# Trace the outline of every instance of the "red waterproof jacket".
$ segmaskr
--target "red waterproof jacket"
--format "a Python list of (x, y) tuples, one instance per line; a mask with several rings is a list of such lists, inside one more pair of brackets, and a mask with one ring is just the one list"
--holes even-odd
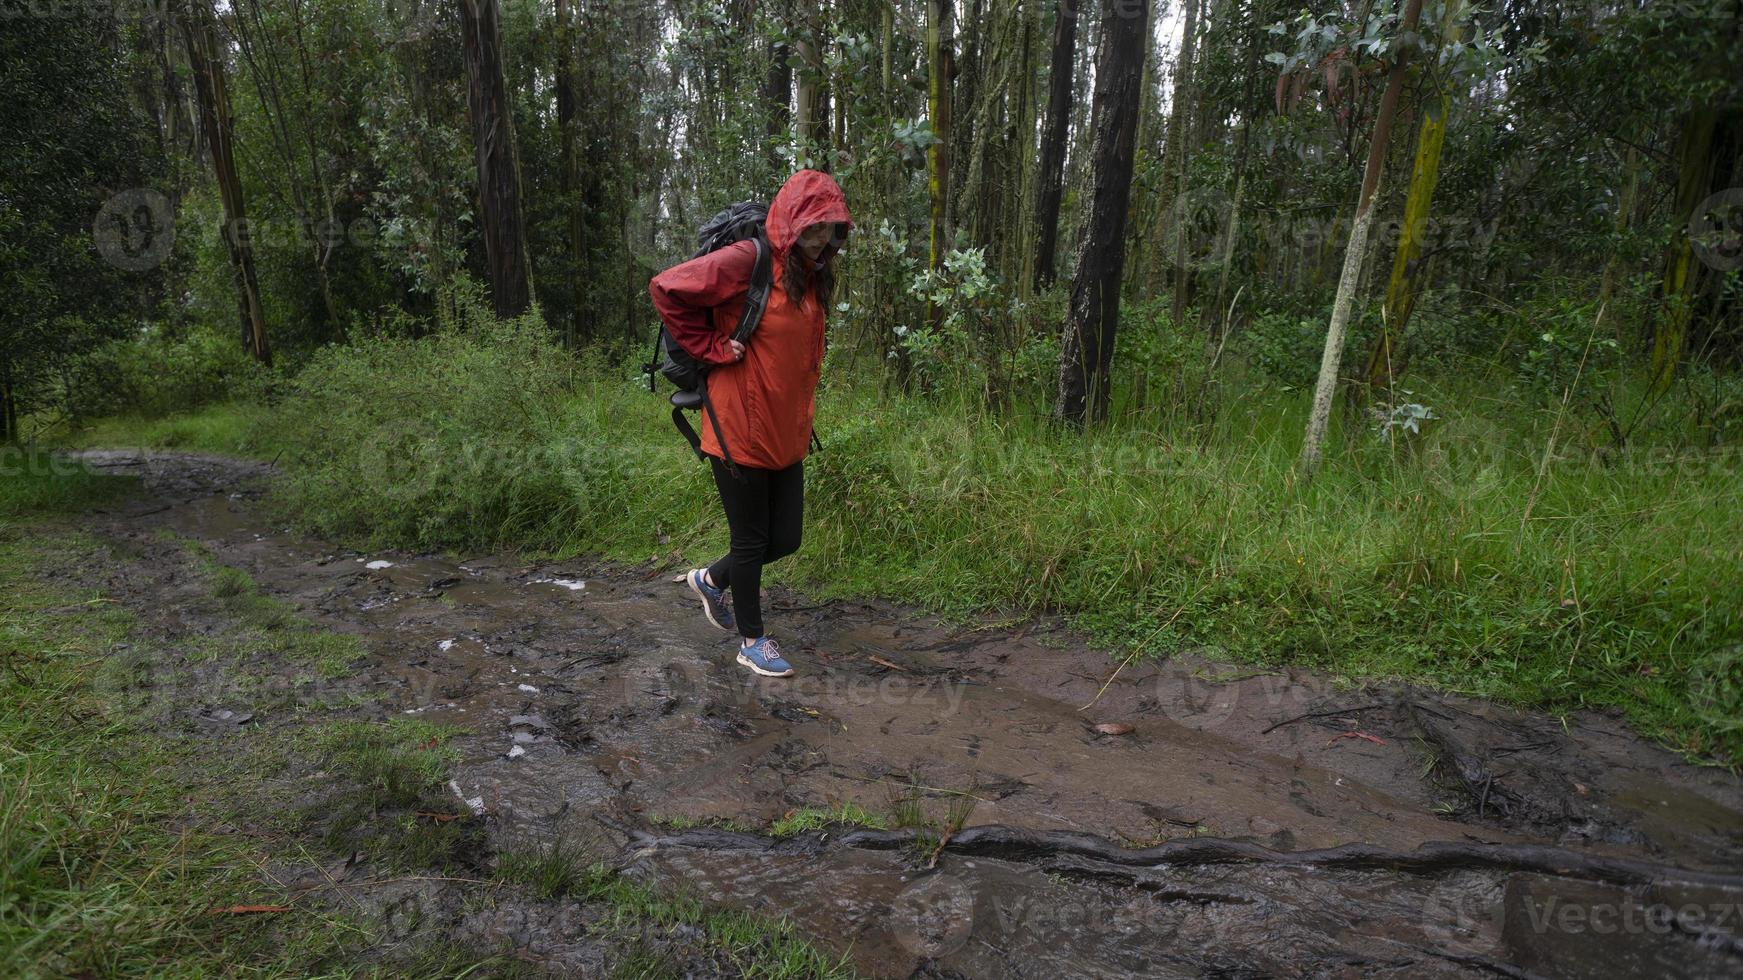
[[(814, 396), (824, 350), (826, 313), (808, 286), (799, 303), (789, 300), (783, 285), (787, 256), (803, 229), (814, 223), (852, 224), (842, 191), (830, 175), (814, 170), (800, 170), (787, 180), (770, 205), (765, 229), (772, 248), (773, 281), (765, 311), (741, 361), (733, 362), (728, 342), (742, 311), (755, 258), (754, 242), (740, 242), (669, 268), (649, 281), (651, 300), (675, 341), (696, 357), (715, 366), (708, 375), (707, 394), (733, 461), (739, 465), (780, 470), (804, 458), (808, 450), (814, 414)], [(724, 459), (712, 424), (699, 427), (703, 453)]]

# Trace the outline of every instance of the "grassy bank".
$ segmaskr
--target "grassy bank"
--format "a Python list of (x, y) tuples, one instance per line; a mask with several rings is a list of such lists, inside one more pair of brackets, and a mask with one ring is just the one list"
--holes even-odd
[[(1555, 709), (1620, 706), (1645, 733), (1691, 754), (1735, 758), (1743, 745), (1743, 576), (1743, 510), (1738, 509), (1738, 455), (1636, 444), (1626, 454), (1596, 454), (1597, 437), (1558, 405), (1493, 377), (1419, 384), (1416, 397), (1440, 415), (1422, 434), (1394, 443), (1365, 429), (1347, 435), (1317, 479), (1303, 486), (1295, 471), (1306, 394), (1251, 386), (1209, 426), (1138, 411), (1081, 435), (1052, 427), (1039, 405), (989, 415), (970, 399), (890, 395), (835, 365), (818, 400), (823, 451), (809, 458), (805, 547), (773, 574), (821, 595), (881, 595), (952, 613), (989, 608), (1062, 611), (1105, 643), (1161, 655), (1188, 647), (1261, 663), (1295, 663), (1354, 677), (1404, 676), (1462, 692)], [(674, 555), (695, 562), (725, 549), (725, 527), (709, 479), (630, 368), (593, 353), (576, 362), (545, 344), (534, 323), (410, 340), (377, 340), (320, 354), (270, 411), (228, 409), (219, 419), (249, 418), (243, 439), (258, 455), (283, 455), (282, 516), (316, 532), (361, 544), (466, 549), (510, 546), (556, 556), (586, 551), (634, 561)]]

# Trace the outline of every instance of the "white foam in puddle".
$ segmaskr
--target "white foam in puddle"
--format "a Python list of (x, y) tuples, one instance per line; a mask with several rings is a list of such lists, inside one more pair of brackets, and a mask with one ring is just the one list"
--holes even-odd
[(533, 693), (539, 693), (539, 688), (529, 684), (522, 683), (518, 685), (518, 689), (524, 692)]
[(485, 812), (483, 796), (473, 797), (466, 797), (456, 780), (450, 780), (448, 786), (457, 798), (461, 800), (475, 815), (482, 816)]
[(507, 754), (508, 758), (516, 758), (526, 754), (525, 748), (519, 745), (513, 745)]
[(378, 570), (393, 567), (394, 563), (390, 561), (378, 559), (367, 563), (366, 568), (373, 570)]
[(438, 649), (444, 652), (448, 650), (454, 645), (455, 641), (454, 639), (444, 639), (438, 642)]
[(531, 580), (535, 584), (551, 584), (561, 586), (572, 591), (584, 589), (585, 585), (585, 581), (564, 579), (558, 578), (540, 578)]

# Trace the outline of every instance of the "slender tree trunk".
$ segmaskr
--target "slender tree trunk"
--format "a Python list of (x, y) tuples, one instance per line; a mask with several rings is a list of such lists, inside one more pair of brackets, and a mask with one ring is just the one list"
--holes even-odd
[(567, 213), (570, 260), (570, 287), (573, 309), (564, 326), (565, 345), (572, 350), (583, 336), (582, 317), (585, 299), (583, 272), (585, 264), (585, 218), (581, 202), (580, 157), (576, 150), (578, 123), (576, 117), (575, 32), (569, 0), (556, 0), (559, 46), (555, 81), (560, 144), (561, 193)]
[(1179, 251), (1179, 235), (1176, 236), (1176, 250), (1163, 248), (1164, 235), (1173, 230), (1169, 225), (1169, 213), (1180, 190), (1179, 174), (1185, 138), (1186, 111), (1191, 79), (1200, 0), (1185, 0), (1186, 4), (1182, 39), (1175, 65), (1167, 128), (1160, 168), (1162, 183), (1155, 205), (1152, 258), (1151, 295), (1159, 293), (1166, 274), (1170, 268), (1168, 256)]
[(231, 104), (216, 31), (216, 17), (207, 0), (190, 8), (182, 24), (208, 147), (226, 218), (225, 237), (237, 285), (239, 318), (244, 345), (258, 362), (270, 365), (272, 360), (264, 319), (264, 311), (256, 275), (243, 190), (234, 155), (234, 131)]
[(1394, 258), (1383, 305), (1382, 327), (1369, 358), (1365, 375), (1367, 389), (1389, 388), (1404, 367), (1397, 345), (1404, 334), (1419, 294), (1423, 274), (1421, 259), (1423, 239), (1426, 234), (1450, 109), (1450, 94), (1442, 92), (1437, 103), (1428, 107), (1421, 124), (1398, 246)]
[[(1640, 156), (1636, 148), (1631, 145), (1626, 148), (1623, 163), (1623, 178), (1614, 230), (1619, 240), (1628, 233), (1633, 221), (1633, 213), (1637, 207), (1641, 168)], [(1624, 260), (1621, 244), (1607, 260), (1600, 287), (1599, 302), (1600, 308), (1606, 307), (1614, 297), (1621, 279)], [(1622, 338), (1618, 335), (1618, 344), (1622, 345)]]
[(815, 40), (808, 22), (799, 28), (800, 34), (795, 42), (801, 66), (797, 79), (795, 107), (797, 136), (807, 149), (814, 149), (821, 138), (821, 131), (819, 77), (820, 66)]
[(1712, 106), (1692, 110), (1685, 118), (1680, 142), (1678, 182), (1672, 214), (1677, 222), (1666, 255), (1663, 279), (1663, 305), (1655, 320), (1651, 357), (1652, 390), (1659, 393), (1668, 388), (1678, 369), (1689, 323), (1698, 271), (1688, 233), (1688, 220), (1706, 193), (1711, 174), (1711, 150), (1718, 113)]
[(17, 445), (21, 437), (17, 418), (16, 397), (11, 359), (4, 351), (0, 351), (0, 444)]
[(1065, 156), (1072, 104), (1076, 30), (1079, 0), (1059, 0), (1054, 18), (1045, 129), (1042, 139), (1039, 169), (1039, 192), (1036, 204), (1037, 244), (1035, 256), (1035, 283), (1038, 291), (1053, 285), (1056, 275), (1056, 251), (1060, 207), (1063, 189)]
[[(930, 211), (929, 268), (936, 270), (942, 266), (944, 255), (950, 244), (946, 222), (950, 181), (951, 112), (952, 108), (952, 66), (954, 42), (953, 0), (928, 0), (927, 42), (929, 67), (928, 88), (928, 111), (935, 142), (928, 149), (928, 182)], [(945, 312), (928, 302), (928, 320), (935, 328), (941, 324)]]
[[(765, 101), (768, 107), (767, 129), (769, 166), (771, 173), (779, 175), (786, 165), (779, 150), (781, 145), (791, 141), (793, 73), (789, 60), (789, 48), (785, 41), (771, 41), (770, 62), (765, 87)], [(786, 3), (774, 4), (774, 16), (780, 20), (783, 30), (791, 21)]]
[(969, 0), (967, 24), (956, 21), (952, 14), (953, 34), (961, 55), (953, 53), (951, 66), (952, 132), (948, 157), (952, 161), (951, 182), (946, 192), (947, 210), (945, 220), (948, 228), (964, 228), (973, 219), (974, 201), (965, 194), (969, 168), (965, 166), (977, 145), (984, 145), (987, 136), (978, 126), (976, 111), (984, 70), (982, 63), (986, 59), (984, 38), (990, 34), (982, 9), (983, 0)]
[(499, 317), (518, 316), (528, 308), (532, 295), (531, 270), (526, 241), (511, 106), (508, 100), (501, 57), (501, 44), (497, 0), (461, 0), (459, 5), (479, 189), (480, 221), (494, 310)]
[[(1387, 87), (1382, 97), (1371, 138), (1369, 153), (1332, 312), (1301, 456), (1302, 480), (1310, 479), (1318, 466), (1337, 382), (1342, 350), (1358, 281), (1367, 251), (1367, 243), (1372, 220), (1372, 202), (1384, 165), (1387, 146), (1405, 73), (1405, 58), (1401, 55), (1390, 65)], [(1408, 0), (1399, 30), (1401, 36), (1415, 32), (1419, 21), (1423, 0)]]
[[(1182, 58), (1186, 60), (1175, 96), (1179, 101), (1179, 115), (1171, 119), (1167, 151), (1172, 154), (1173, 168), (1172, 196), (1168, 203), (1170, 212), (1180, 196), (1189, 192), (1187, 176), (1197, 135), (1194, 128), (1200, 114), (1195, 109), (1198, 102), (1198, 62), (1205, 58), (1202, 46), (1195, 37), (1191, 42), (1183, 40)], [(1174, 243), (1174, 283), (1171, 293), (1171, 313), (1174, 324), (1183, 324), (1193, 279), (1194, 263), (1187, 258), (1187, 225), (1196, 209), (1188, 207), (1180, 211), (1171, 230)], [(1208, 0), (1188, 0), (1193, 4), (1189, 9), (1187, 33), (1191, 37), (1203, 4)]]
[(1248, 184), (1248, 169), (1251, 152), (1252, 123), (1263, 110), (1259, 98), (1257, 82), (1262, 70), (1259, 41), (1265, 25), (1270, 22), (1271, 15), (1268, 0), (1255, 0), (1247, 16), (1245, 55), (1246, 74), (1241, 100), (1235, 165), (1236, 183), (1223, 236), (1215, 303), (1208, 310), (1206, 335), (1211, 341), (1220, 342), (1230, 329), (1229, 292), (1235, 250), (1240, 239), (1243, 211)]
[(1148, 0), (1104, 0), (1093, 106), (1095, 141), (1092, 153), (1093, 189), (1090, 213), (1080, 240), (1078, 265), (1062, 345), (1056, 418), (1075, 426), (1106, 417), (1110, 399), (1108, 379), (1118, 326), (1120, 286), (1124, 266), (1125, 234), (1148, 24)]

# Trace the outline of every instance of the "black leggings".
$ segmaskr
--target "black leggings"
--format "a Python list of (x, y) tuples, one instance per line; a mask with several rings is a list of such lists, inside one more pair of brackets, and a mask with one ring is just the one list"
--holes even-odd
[(779, 471), (739, 465), (743, 480), (735, 479), (719, 459), (709, 458), (728, 520), (730, 532), (730, 551), (708, 568), (708, 576), (717, 587), (732, 589), (734, 616), (741, 635), (752, 640), (764, 635), (760, 604), (760, 586), (762, 566), (797, 551), (801, 542), (803, 499), (803, 460)]

